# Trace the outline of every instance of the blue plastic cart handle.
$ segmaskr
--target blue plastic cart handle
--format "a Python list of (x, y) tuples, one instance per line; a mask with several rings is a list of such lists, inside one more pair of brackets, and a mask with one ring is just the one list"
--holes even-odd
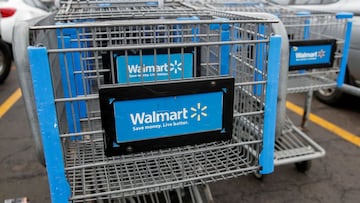
[(279, 79), (281, 48), (281, 36), (275, 35), (270, 38), (270, 42), (268, 60), (268, 67), (267, 84), (266, 88), (264, 121), (263, 140), (263, 146), (262, 150), (260, 154), (259, 163), (261, 167), (260, 174), (268, 174), (273, 172), (274, 168), (274, 158), (275, 136), (276, 120), (278, 87), (279, 83)]
[(45, 47), (29, 47), (28, 51), (32, 80), (34, 91), (35, 100), (39, 123), (44, 152), (49, 184), (51, 199), (52, 203), (61, 203), (68, 202), (70, 195), (70, 188), (65, 175), (64, 162), (58, 125), (55, 106), (54, 95), (49, 64), (47, 51)]

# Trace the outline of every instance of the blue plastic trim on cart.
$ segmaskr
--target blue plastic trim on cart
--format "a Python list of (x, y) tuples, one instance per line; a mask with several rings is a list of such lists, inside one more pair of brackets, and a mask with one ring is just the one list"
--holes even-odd
[[(263, 66), (265, 58), (264, 53), (265, 44), (263, 43), (258, 43), (257, 45), (256, 43), (256, 48), (255, 65), (257, 70), (255, 70), (254, 81), (262, 81), (263, 79), (263, 75), (262, 75), (264, 68)], [(261, 84), (255, 84), (253, 89), (254, 95), (258, 95), (257, 96), (261, 95), (263, 90), (262, 91), (263, 85)], [(266, 32), (265, 27), (263, 24), (259, 24), (258, 27), (258, 31), (260, 35), (257, 37), (257, 40), (263, 40), (263, 38), (261, 35), (262, 35)]]
[[(78, 95), (84, 95), (85, 91), (84, 89), (82, 75), (74, 74), (74, 71), (82, 71), (82, 64), (81, 57), (79, 52), (74, 52), (72, 53), (67, 53), (67, 63), (63, 62), (66, 67), (62, 67), (62, 72), (66, 68), (70, 68), (66, 74), (69, 76), (62, 79), (66, 79), (64, 80), (70, 79), (71, 91), (71, 96), (74, 97)], [(73, 39), (77, 39), (78, 31), (74, 28), (65, 28), (67, 29), (57, 30), (58, 44), (59, 48), (63, 49), (66, 48), (79, 48), (79, 44), (70, 41)], [(78, 113), (81, 119), (87, 117), (86, 113), (86, 109), (85, 102), (75, 102), (79, 109)], [(66, 40), (63, 47), (60, 40)], [(67, 87), (66, 82), (63, 90), (68, 91), (66, 87)], [(87, 94), (89, 91), (89, 87), (87, 87)], [(65, 39), (69, 37), (71, 39)], [(60, 60), (64, 60), (61, 57)]]
[[(60, 60), (66, 67), (62, 67), (62, 71), (67, 67), (73, 70), (61, 74), (66, 74), (69, 76), (64, 77), (63, 80), (69, 78), (71, 87), (71, 95), (69, 96), (75, 97), (75, 96), (88, 94), (90, 91), (90, 85), (91, 87), (90, 81), (85, 81), (86, 74), (80, 73), (76, 74), (72, 71), (82, 72), (86, 70), (92, 69), (92, 65), (89, 65), (86, 61), (82, 60), (89, 53), (81, 52), (83, 53), (78, 52), (66, 53), (66, 55), (70, 55), (67, 59), (65, 64), (62, 57)], [(76, 42), (72, 42), (72, 39), (77, 39), (80, 37), (84, 38), (84, 36), (79, 36), (79, 34), (84, 34), (81, 29), (71, 28), (66, 28), (62, 29), (57, 29), (56, 34), (57, 32), (58, 44), (59, 48), (63, 49), (64, 48), (82, 48), (87, 46), (86, 43), (88, 42), (82, 42), (80, 45)], [(74, 103), (78, 109), (77, 113), (80, 118), (87, 118), (86, 103), (83, 101), (79, 101)], [(64, 91), (68, 92), (67, 85), (65, 82)], [(62, 40), (67, 40), (63, 46), (62, 44)], [(56, 23), (61, 26), (63, 23)], [(71, 23), (65, 23), (67, 25), (71, 25)], [(71, 38), (69, 40), (65, 38)]]
[[(217, 17), (215, 18), (214, 19), (215, 22), (220, 22), (218, 23), (214, 23), (210, 24), (210, 30), (216, 30), (229, 31), (230, 27), (229, 23), (226, 22), (230, 20), (227, 18), (221, 18)], [(221, 28), (220, 26), (221, 24)]]
[(70, 195), (70, 187), (66, 179), (64, 167), (64, 164), (62, 151), (55, 106), (53, 89), (47, 51), (46, 47), (29, 47), (28, 50), (30, 66), (36, 106), (38, 115), (39, 124), (42, 140), (48, 176), (49, 185), (52, 203), (61, 203), (68, 202)]
[[(75, 84), (75, 79), (73, 74), (69, 74), (74, 71), (73, 68), (72, 64), (73, 59), (70, 53), (59, 53), (59, 61), (62, 80), (63, 90), (65, 99), (66, 98), (70, 98), (75, 96), (76, 94)], [(78, 103), (72, 102), (67, 102), (65, 103), (66, 109), (66, 115), (68, 123), (68, 128), (70, 133), (77, 132), (81, 131), (80, 130), (80, 115), (78, 105)], [(58, 38), (58, 45), (60, 49), (62, 48), (71, 47), (70, 43), (71, 39), (71, 38), (67, 36), (63, 36), (61, 40), (59, 36)], [(69, 82), (69, 85), (66, 83)]]
[[(346, 69), (347, 65), (349, 52), (350, 46), (351, 35), (352, 29), (352, 22), (350, 21), (349, 20), (346, 24), (346, 28), (343, 49), (343, 54), (340, 66), (340, 70), (337, 79), (337, 87), (342, 87), (344, 84), (345, 77), (346, 73)], [(349, 15), (350, 14), (346, 15), (342, 14), (341, 16), (346, 17), (346, 19)]]
[(311, 12), (307, 11), (300, 11), (296, 13), (296, 15), (301, 16), (311, 16)]
[(280, 63), (281, 49), (281, 36), (277, 35), (270, 37), (269, 49), (267, 82), (266, 90), (264, 116), (263, 144), (263, 148), (260, 154), (259, 160), (259, 164), (261, 167), (260, 174), (268, 174), (273, 172), (274, 168), (274, 157), (275, 137), (276, 119), (277, 103), (277, 99), (279, 80)]
[(349, 19), (353, 18), (354, 14), (350, 12), (340, 12), (336, 14), (336, 19)]
[(112, 6), (112, 4), (110, 3), (99, 3), (98, 6), (99, 7), (107, 8)]
[(146, 2), (146, 5), (149, 6), (158, 6), (158, 2)]
[[(220, 24), (210, 24), (210, 30), (216, 30), (221, 31), (220, 35), (221, 41), (230, 41), (230, 33), (229, 28), (230, 30), (230, 25), (227, 23), (225, 22), (229, 20), (230, 19), (224, 18), (215, 18), (214, 21), (218, 21), (222, 23)], [(220, 75), (228, 75), (230, 70), (229, 65), (229, 61), (230, 45), (221, 45), (220, 48)]]
[[(304, 23), (305, 27), (304, 25), (304, 32), (303, 36), (304, 35), (303, 39), (306, 40), (310, 38), (310, 18), (305, 18)], [(311, 13), (306, 11), (303, 11), (295, 13), (299, 16), (310, 17), (311, 15)]]
[[(196, 28), (192, 28), (191, 33), (193, 37), (192, 38), (192, 42), (198, 42), (200, 41), (199, 36), (199, 27), (194, 27)], [(181, 21), (188, 20), (200, 20), (200, 18), (196, 16), (191, 16), (193, 17), (180, 17), (175, 19)], [(178, 31), (183, 27), (180, 25), (175, 25), (175, 37), (176, 35), (180, 36), (182, 35), (181, 31)], [(181, 42), (181, 37), (178, 37), (173, 39), (175, 40), (173, 41), (177, 42)]]

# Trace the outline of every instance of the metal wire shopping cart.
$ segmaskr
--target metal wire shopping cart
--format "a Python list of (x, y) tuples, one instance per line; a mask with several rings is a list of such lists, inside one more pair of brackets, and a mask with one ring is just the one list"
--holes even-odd
[[(327, 13), (322, 13), (312, 14), (308, 12), (302, 12), (272, 5), (266, 2), (230, 1), (226, 2), (222, 1), (203, 1), (190, 1), (199, 7), (205, 7), (217, 10), (236, 12), (264, 12), (272, 14), (280, 19), (286, 29), (286, 34), (289, 40), (288, 52), (284, 53), (282, 56), (287, 58), (287, 62), (281, 65), (287, 66), (288, 72), (280, 73), (281, 76), (287, 74), (287, 81), (285, 86), (279, 87), (279, 96), (283, 95), (280, 92), (285, 88), (287, 93), (309, 92), (305, 102), (305, 109), (302, 123), (302, 127), (304, 127), (310, 113), (312, 96), (312, 92), (323, 88), (341, 86), (345, 75), (350, 40), (351, 28), (351, 20), (352, 14), (342, 13), (337, 14)], [(284, 119), (285, 103), (279, 103), (278, 107), (278, 123), (283, 123), (283, 125), (278, 125), (275, 151), (275, 164), (278, 165), (290, 163), (296, 163), (297, 168), (301, 171), (309, 169), (309, 160), (321, 157), (325, 155), (325, 151), (305, 134), (298, 129), (288, 118)]]
[[(146, 15), (122, 16), (120, 12), (100, 20), (92, 19), (90, 13), (87, 20), (65, 19), (59, 15), (54, 14), (32, 24), (24, 23), (16, 27), (17, 32), (28, 35), (29, 41), (19, 39), (17, 48), (25, 48), (20, 43), (28, 44), (29, 62), (23, 61), (24, 52), (19, 51), (15, 56), (31, 126), (34, 138), (38, 140), (40, 134), (45, 157), (52, 202), (62, 202), (117, 201), (122, 199), (142, 197), (156, 193), (185, 188), (258, 172), (264, 175), (273, 171), (273, 159), (277, 93), (281, 36), (272, 35), (272, 25), (276, 20), (223, 12), (189, 9), (178, 12), (165, 9), (155, 9)], [(104, 7), (97, 1), (89, 6), (94, 13)], [(63, 7), (69, 11), (75, 6)]]
[(194, 12), (194, 8), (189, 3), (172, 0), (161, 1), (156, 0), (142, 1), (141, 0), (129, 1), (123, 0), (119, 1), (113, 0), (103, 1), (105, 0), (97, 1), (69, 1), (65, 0), (60, 2), (60, 7), (55, 18), (56, 21), (64, 21), (68, 22), (74, 21), (95, 19), (98, 20), (106, 20), (118, 18), (124, 19), (137, 17), (138, 18), (151, 18), (154, 14), (156, 17), (156, 12), (160, 12), (175, 15), (179, 14), (180, 16), (184, 14), (183, 12)]
[[(352, 14), (344, 13), (333, 14), (329, 13), (322, 13), (312, 14), (308, 12), (297, 12), (296, 15), (285, 15), (280, 18), (284, 24), (287, 30), (290, 41), (288, 91), (288, 93), (292, 93), (307, 92), (307, 95), (304, 107), (304, 112), (301, 126), (305, 127), (310, 113), (313, 91), (328, 87), (338, 87), (342, 86), (345, 76), (351, 33), (351, 23)], [(299, 164), (298, 167), (301, 170), (307, 170), (310, 165), (306, 161)], [(309, 148), (302, 146), (302, 152), (311, 154)], [(293, 158), (283, 162), (288, 163), (299, 158)], [(284, 147), (278, 149), (284, 149)]]

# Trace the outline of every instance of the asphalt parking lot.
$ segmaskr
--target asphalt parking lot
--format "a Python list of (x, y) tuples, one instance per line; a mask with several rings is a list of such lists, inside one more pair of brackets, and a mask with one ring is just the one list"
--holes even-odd
[[(252, 176), (246, 176), (210, 184), (211, 191), (215, 202), (227, 202), (231, 203), (240, 202), (322, 202), (327, 203), (336, 202), (359, 202), (360, 196), (359, 172), (360, 162), (360, 143), (358, 135), (360, 135), (360, 98), (348, 97), (344, 104), (336, 108), (327, 106), (314, 100), (312, 113), (326, 120), (333, 125), (310, 122), (305, 130), (306, 133), (326, 150), (326, 156), (322, 158), (313, 160), (311, 169), (305, 173), (301, 173), (296, 170), (293, 164), (278, 166), (272, 174), (265, 176), (261, 181)], [(6, 82), (0, 86), (0, 108), (3, 114), (0, 119), (0, 203), (7, 199), (21, 197), (28, 197), (31, 203), (41, 203), (50, 202), (50, 198), (45, 168), (37, 161), (34, 150), (22, 97), (18, 100), (8, 109), (3, 108), (4, 104), (19, 87), (17, 80), (15, 67)], [(302, 107), (304, 99), (302, 94), (289, 95), (288, 100)], [(300, 117), (289, 109), (288, 114), (296, 124), (300, 124)], [(345, 140), (343, 134), (350, 135), (351, 139)]]

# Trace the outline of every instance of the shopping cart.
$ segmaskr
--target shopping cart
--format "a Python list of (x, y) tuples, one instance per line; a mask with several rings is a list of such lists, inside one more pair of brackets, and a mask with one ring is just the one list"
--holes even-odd
[[(288, 93), (293, 93), (310, 92), (305, 104), (305, 110), (303, 122), (307, 122), (310, 109), (310, 102), (312, 98), (312, 92), (322, 88), (335, 87), (342, 87), (346, 71), (346, 64), (348, 56), (352, 25), (351, 19), (354, 14), (348, 13), (324, 13), (320, 12), (312, 13), (283, 7), (262, 1), (255, 2), (239, 1), (233, 1), (227, 2), (206, 0), (197, 2), (199, 4), (214, 9), (218, 9), (228, 11), (266, 12), (276, 15), (282, 22), (286, 29), (290, 43), (288, 86)], [(301, 124), (304, 128), (305, 123)]]
[[(309, 116), (311, 107), (312, 92), (327, 87), (340, 87), (343, 82), (344, 75), (346, 71), (346, 61), (347, 61), (351, 30), (351, 23), (349, 20), (353, 14), (341, 13), (337, 14), (327, 13), (322, 13), (312, 14), (308, 12), (301, 12), (282, 7), (272, 5), (262, 1), (257, 2), (237, 1), (226, 2), (220, 1), (208, 1), (191, 1), (200, 8), (205, 7), (212, 9), (235, 12), (264, 12), (272, 14), (279, 18), (284, 25), (289, 42), (288, 52), (284, 53), (283, 56), (288, 58), (288, 63), (282, 64), (288, 68), (286, 87), (279, 87), (279, 96), (281, 96), (280, 91), (285, 88), (287, 93), (291, 93), (308, 92), (305, 104), (305, 109), (301, 126), (304, 127)], [(287, 117), (285, 120), (281, 109), (285, 108), (284, 104), (279, 103), (278, 114), (278, 122), (283, 124), (277, 126), (277, 131), (275, 164), (296, 163), (298, 169), (301, 171), (307, 170), (308, 160), (321, 157), (325, 155), (325, 151), (305, 134), (299, 130)]]
[[(335, 87), (340, 87), (344, 82), (347, 61), (350, 43), (352, 22), (350, 20), (353, 14), (347, 13), (330, 14), (328, 13), (320, 13), (312, 14), (308, 12), (298, 12), (296, 15), (286, 16), (282, 20), (286, 25), (290, 41), (290, 59), (289, 68), (294, 70), (289, 72), (288, 93), (308, 92), (302, 126), (305, 126), (307, 120), (310, 113), (312, 96), (312, 92), (322, 88)], [(298, 71), (299, 69), (306, 71)]]
[[(350, 20), (353, 14), (345, 13), (340, 13), (336, 14), (328, 13), (320, 13), (312, 14), (308, 12), (297, 12), (296, 15), (284, 15), (280, 18), (287, 30), (290, 41), (289, 66), (288, 93), (295, 93), (306, 92), (307, 94), (304, 106), (304, 111), (301, 126), (305, 128), (311, 111), (311, 104), (313, 92), (323, 88), (332, 87), (341, 87), (343, 83), (346, 71), (346, 67), (350, 43), (352, 22)], [(291, 143), (297, 143), (300, 152), (307, 155), (303, 156), (312, 156), (311, 149), (305, 145), (303, 145), (296, 139), (290, 139), (286, 142), (282, 141), (282, 146), (279, 145), (279, 151), (278, 156), (279, 164), (293, 162), (300, 159), (294, 155), (298, 156), (299, 152), (295, 152), (288, 150), (287, 156), (292, 158), (282, 160), (282, 151), (292, 145)], [(301, 171), (307, 171), (311, 165), (309, 162), (303, 160), (297, 164), (297, 168)], [(306, 142), (315, 144), (310, 138)], [(299, 129), (294, 129), (289, 135), (297, 131)]]
[[(138, 16), (122, 18), (120, 14), (115, 19), (58, 20), (55, 13), (33, 24), (24, 23), (16, 26), (16, 32), (30, 36), (28, 41), (21, 38), (15, 46), (20, 50), (28, 43), (29, 63), (25, 59), (26, 53), (19, 51), (15, 56), (32, 130), (35, 139), (41, 137), (49, 180), (52, 202), (63, 202), (114, 201), (173, 190), (192, 188), (199, 185), (258, 172), (265, 174), (273, 172), (274, 140), (281, 37), (273, 34), (271, 25), (279, 21), (223, 12), (201, 10), (173, 13), (155, 9), (151, 14), (152, 18)], [(125, 130), (124, 122), (143, 124)], [(136, 112), (120, 113), (135, 108), (151, 113)], [(169, 130), (157, 131), (156, 126)], [(159, 106), (162, 110), (150, 110)], [(173, 126), (164, 121), (170, 119)], [(165, 110), (174, 107), (176, 111)], [(125, 115), (132, 115), (127, 121)], [(195, 128), (186, 125), (194, 124)], [(182, 128), (175, 127), (182, 124)], [(130, 137), (136, 134), (137, 138)]]
[(189, 3), (173, 0), (151, 0), (147, 1), (139, 0), (129, 1), (123, 0), (119, 1), (113, 0), (103, 1), (105, 0), (97, 1), (69, 1), (65, 0), (60, 2), (60, 7), (55, 18), (56, 21), (64, 21), (68, 22), (85, 20), (86, 21), (93, 19), (94, 20), (124, 19), (133, 18), (142, 18), (140, 19), (151, 18), (157, 16), (155, 12), (161, 12), (165, 14), (178, 15), (184, 15), (184, 13), (189, 11), (194, 12), (194, 8)]

